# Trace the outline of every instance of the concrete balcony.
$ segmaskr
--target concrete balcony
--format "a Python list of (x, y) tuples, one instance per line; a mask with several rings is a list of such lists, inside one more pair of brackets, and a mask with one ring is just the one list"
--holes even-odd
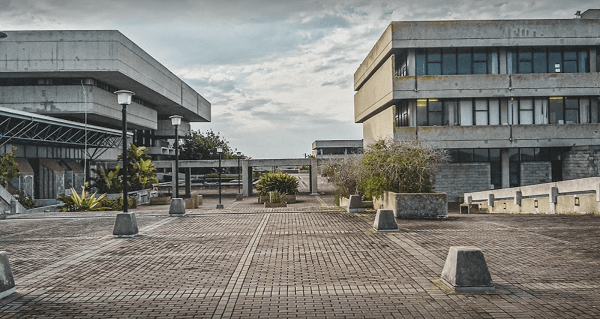
[(569, 147), (576, 146), (597, 145), (600, 140), (600, 124), (566, 124), (562, 125), (513, 125), (491, 126), (434, 126), (412, 127), (396, 127), (394, 135), (395, 140), (419, 139), (425, 144), (443, 148), (512, 148), (517, 147), (521, 148), (542, 147)]

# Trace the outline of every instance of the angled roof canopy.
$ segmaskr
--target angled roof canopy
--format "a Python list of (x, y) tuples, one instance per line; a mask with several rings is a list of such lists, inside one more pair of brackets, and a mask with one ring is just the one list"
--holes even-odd
[(121, 131), (75, 122), (60, 119), (37, 114), (0, 107), (0, 144), (4, 144), (9, 141), (13, 141), (17, 143), (40, 144), (51, 146), (57, 146), (79, 148), (110, 148), (119, 146), (122, 142)]

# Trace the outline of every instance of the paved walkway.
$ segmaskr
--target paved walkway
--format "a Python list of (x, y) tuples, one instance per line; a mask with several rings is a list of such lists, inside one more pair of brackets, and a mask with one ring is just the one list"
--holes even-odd
[[(216, 198), (208, 198), (200, 209), (188, 210), (189, 216), (181, 218), (167, 218), (167, 206), (148, 206), (135, 210), (141, 235), (132, 239), (116, 239), (111, 235), (115, 212), (69, 213), (48, 213), (12, 216), (0, 223), (0, 250), (7, 250), (17, 285), (17, 293), (0, 301), (0, 318), (334, 318), (600, 318), (600, 216), (470, 215), (451, 214), (447, 221), (399, 221), (401, 232), (382, 234), (371, 231), (372, 214), (348, 214), (334, 207), (330, 196), (299, 196), (300, 201), (286, 208), (264, 209), (251, 198), (238, 203), (227, 197), (223, 199), (225, 210), (216, 210)], [(439, 278), (449, 246), (472, 245), (483, 250), (497, 288), (495, 292), (478, 294), (450, 294), (439, 285)]]

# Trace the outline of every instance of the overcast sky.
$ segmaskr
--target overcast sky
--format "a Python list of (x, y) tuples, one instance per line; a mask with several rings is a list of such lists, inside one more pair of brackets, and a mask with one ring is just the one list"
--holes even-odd
[(468, 19), (573, 18), (576, 11), (600, 7), (599, 1), (530, 0), (508, 1), (478, 0), (410, 0), (387, 1), (369, 0), (328, 1), (296, 0), (201, 1), (155, 0), (120, 1), (42, 0), (0, 0), (0, 30), (38, 30), (115, 29), (121, 32), (190, 85), (212, 103), (212, 122), (191, 124), (193, 129), (218, 131), (229, 141), (231, 146), (254, 158), (295, 158), (311, 152), (311, 142), (320, 139), (362, 139), (362, 124), (354, 124), (353, 103), (353, 74), (391, 21)]

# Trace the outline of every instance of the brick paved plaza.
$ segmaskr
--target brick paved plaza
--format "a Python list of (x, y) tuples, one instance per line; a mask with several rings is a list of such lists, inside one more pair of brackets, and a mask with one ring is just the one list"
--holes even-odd
[[(231, 197), (224, 198), (225, 210), (216, 211), (216, 198), (206, 198), (203, 206), (183, 218), (167, 217), (168, 206), (150, 206), (135, 210), (141, 235), (132, 239), (113, 239), (112, 229), (116, 212), (49, 213), (12, 216), (0, 222), (0, 250), (7, 251), (17, 286), (17, 293), (0, 301), (0, 318), (334, 318), (600, 318), (600, 216), (473, 215), (451, 214), (447, 221), (399, 221), (400, 233), (379, 234), (372, 231), (372, 214), (348, 214), (332, 206), (332, 196), (316, 196), (299, 196), (300, 202), (286, 208), (264, 209), (252, 197), (236, 203)], [(493, 293), (453, 294), (440, 287), (439, 278), (449, 246), (470, 245), (483, 249), (496, 289)]]

